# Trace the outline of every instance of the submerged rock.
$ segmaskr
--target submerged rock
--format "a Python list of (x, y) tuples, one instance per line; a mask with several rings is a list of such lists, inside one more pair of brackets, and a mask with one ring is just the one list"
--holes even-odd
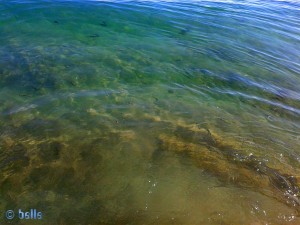
[(200, 143), (211, 146), (216, 146), (216, 141), (208, 129), (188, 129), (182, 126), (177, 126), (177, 127), (174, 133), (176, 134), (174, 135), (185, 140), (191, 143)]
[(299, 198), (300, 194), (299, 183), (295, 176), (287, 174), (278, 170), (269, 167), (261, 160), (253, 155), (246, 155), (227, 144), (223, 144), (219, 137), (214, 137), (209, 130), (203, 129), (190, 128), (183, 126), (177, 126), (173, 134), (160, 134), (158, 139), (159, 141), (159, 149), (163, 151), (171, 151), (180, 154), (188, 155), (192, 159), (196, 166), (210, 173), (215, 176), (220, 180), (226, 183), (232, 183), (240, 187), (244, 187), (258, 192), (264, 195), (274, 198), (283, 203), (293, 207), (294, 207), (298, 213), (300, 210), (300, 202)]

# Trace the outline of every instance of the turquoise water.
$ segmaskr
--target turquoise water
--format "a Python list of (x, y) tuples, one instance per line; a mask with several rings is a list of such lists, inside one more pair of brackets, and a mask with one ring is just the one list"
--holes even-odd
[[(300, 4), (295, 1), (113, 1), (35, 1), (25, 0), (7, 1), (1, 0), (0, 5), (0, 201), (1, 224), (178, 224), (249, 225), (282, 224), (300, 224)], [(17, 214), (19, 209), (26, 211), (36, 209), (43, 213), (43, 220), (37, 221), (5, 218), (5, 211), (12, 210)]]

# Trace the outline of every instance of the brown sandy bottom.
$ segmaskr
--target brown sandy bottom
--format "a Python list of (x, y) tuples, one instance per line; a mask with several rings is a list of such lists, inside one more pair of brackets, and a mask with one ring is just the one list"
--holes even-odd
[[(269, 163), (252, 153), (252, 148), (246, 148), (241, 142), (228, 138), (224, 139), (211, 128), (203, 128), (196, 124), (188, 124), (182, 120), (170, 120), (148, 114), (123, 114), (117, 119), (89, 108), (81, 128), (75, 127), (69, 122), (67, 127), (58, 121), (34, 118), (16, 128), (8, 127), (1, 137), (1, 210), (24, 208), (25, 209), (36, 208), (44, 213), (44, 219), (38, 223), (45, 224), (233, 224), (299, 224), (299, 188), (298, 169), (284, 165)], [(66, 121), (80, 121), (80, 117), (71, 118), (77, 115), (71, 113), (62, 116)], [(13, 224), (32, 224), (32, 222), (12, 220)], [(85, 126), (94, 128), (88, 131)]]
[[(0, 179), (0, 224), (48, 225), (147, 224), (217, 225), (300, 224), (299, 210), (300, 148), (300, 107), (299, 46), (300, 27), (297, 4), (280, 1), (206, 1), (202, 3), (157, 1), (29, 1), (0, 1)], [(35, 209), (43, 213), (42, 221), (7, 220), (3, 214), (9, 209), (13, 211)]]

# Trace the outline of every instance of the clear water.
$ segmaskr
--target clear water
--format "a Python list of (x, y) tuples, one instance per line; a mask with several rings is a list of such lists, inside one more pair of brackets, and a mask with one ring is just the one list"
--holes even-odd
[[(237, 224), (257, 225), (266, 224), (300, 224), (299, 206), (300, 168), (300, 4), (296, 1), (119, 1), (35, 1), (25, 0), (7, 1), (1, 0), (0, 6), (0, 200), (1, 224), (161, 224)], [(4, 214), (7, 209), (20, 210), (36, 209), (44, 214), (40, 221), (14, 219), (8, 222)]]

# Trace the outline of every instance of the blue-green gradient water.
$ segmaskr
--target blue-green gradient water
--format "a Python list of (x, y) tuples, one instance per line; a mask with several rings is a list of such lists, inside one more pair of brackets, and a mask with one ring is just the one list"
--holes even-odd
[[(128, 224), (233, 225), (300, 224), (299, 204), (300, 166), (300, 4), (296, 1), (259, 0), (227, 1), (67, 1), (0, 0), (0, 224), (94, 225), (107, 224)], [(5, 210), (14, 210), (17, 215), (18, 208), (24, 211), (35, 209), (43, 213), (43, 220), (37, 221), (5, 218)]]

